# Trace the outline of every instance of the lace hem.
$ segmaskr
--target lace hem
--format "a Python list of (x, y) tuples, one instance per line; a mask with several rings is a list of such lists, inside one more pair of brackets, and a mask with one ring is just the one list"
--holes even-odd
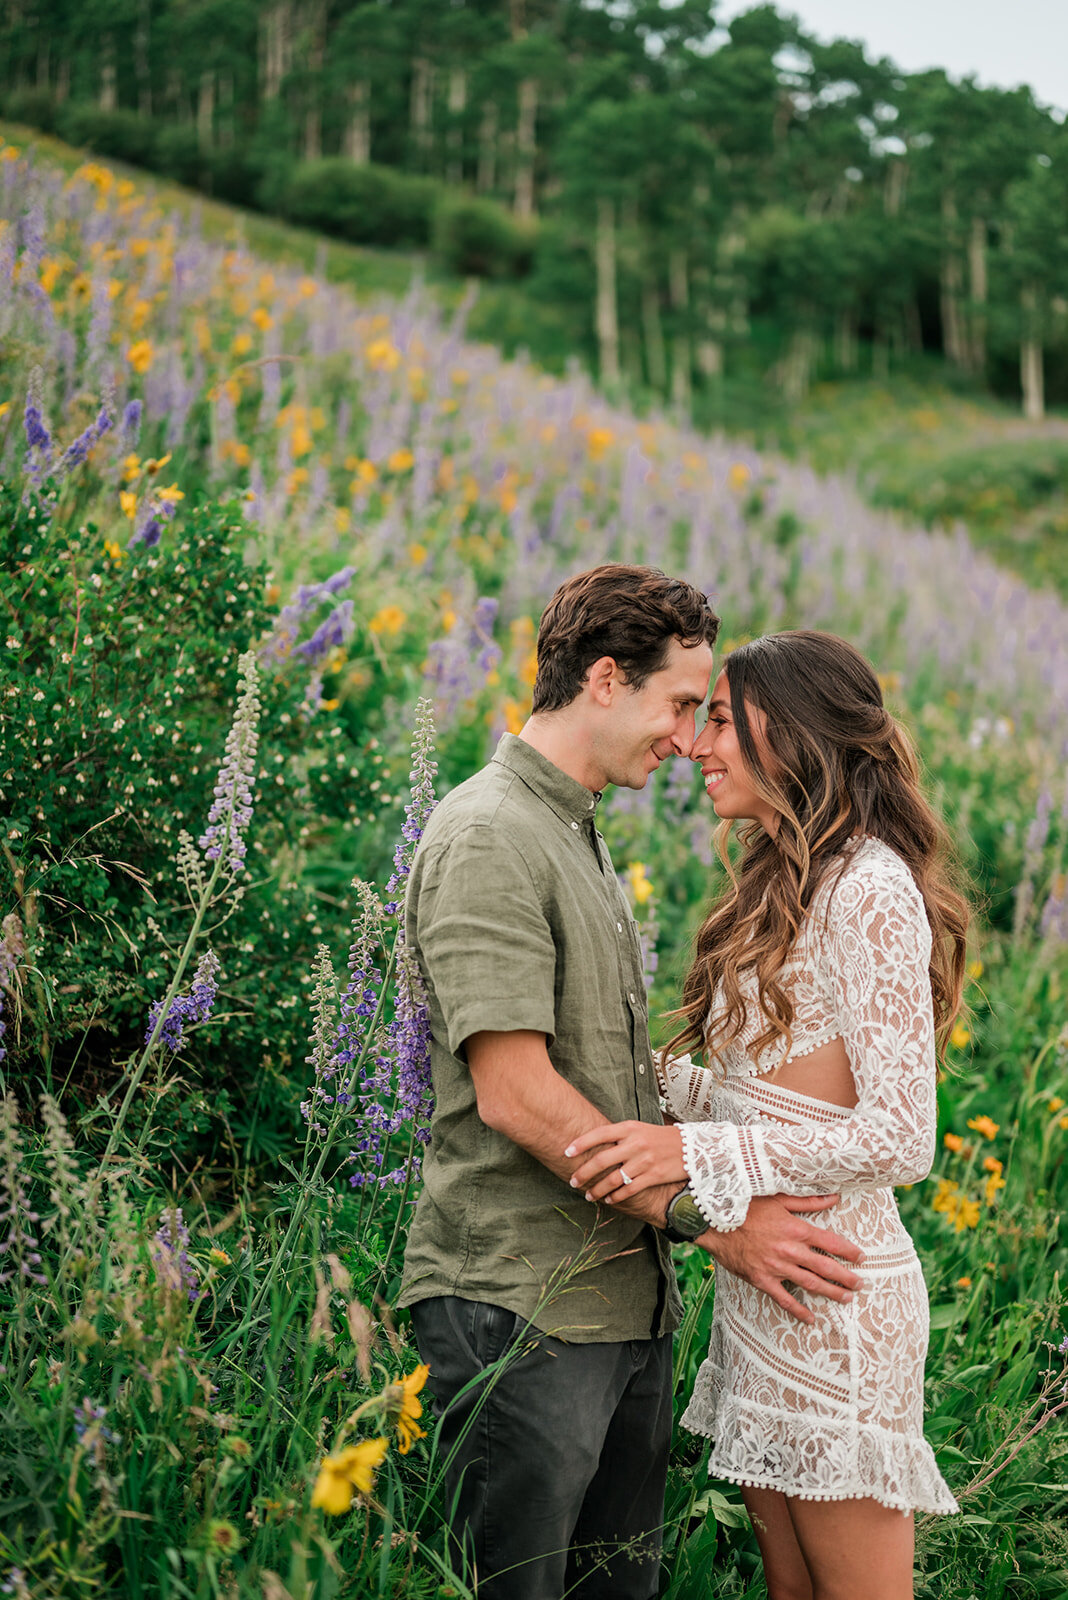
[(896, 1510), (952, 1514), (960, 1509), (938, 1469), (932, 1448), (922, 1436), (897, 1434), (878, 1427), (853, 1423), (843, 1424), (786, 1413), (776, 1413), (729, 1396), (717, 1400), (715, 1395), (694, 1396), (681, 1420), (690, 1431), (713, 1439), (709, 1474), (744, 1486), (769, 1488), (803, 1500), (826, 1501), (869, 1498)]

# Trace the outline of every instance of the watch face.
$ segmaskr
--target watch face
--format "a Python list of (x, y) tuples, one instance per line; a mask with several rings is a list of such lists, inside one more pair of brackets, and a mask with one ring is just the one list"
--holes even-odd
[(708, 1225), (702, 1213), (688, 1192), (684, 1189), (668, 1206), (666, 1219), (673, 1231), (681, 1235), (684, 1239), (692, 1241), (705, 1231)]

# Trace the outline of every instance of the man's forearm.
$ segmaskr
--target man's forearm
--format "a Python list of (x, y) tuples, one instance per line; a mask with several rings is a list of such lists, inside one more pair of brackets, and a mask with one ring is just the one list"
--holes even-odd
[[(583, 1133), (605, 1124), (605, 1114), (553, 1069), (542, 1034), (518, 1033), (505, 1035), (481, 1034), (468, 1039), (466, 1047), (482, 1120), (536, 1158), (567, 1184), (583, 1159), (567, 1159), (561, 1152)], [(663, 1228), (665, 1207), (678, 1186), (652, 1188), (612, 1208)]]

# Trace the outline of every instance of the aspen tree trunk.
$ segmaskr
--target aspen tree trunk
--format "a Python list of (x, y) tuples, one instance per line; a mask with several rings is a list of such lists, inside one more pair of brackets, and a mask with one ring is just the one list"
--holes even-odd
[(985, 218), (973, 216), (969, 237), (969, 260), (970, 298), (972, 303), (970, 349), (970, 363), (974, 372), (981, 375), (986, 367), (987, 318), (986, 307), (988, 296), (987, 252), (987, 226)]
[(148, 117), (152, 115), (152, 87), (149, 54), (150, 28), (150, 0), (141, 0), (139, 7), (133, 42), (135, 74), (138, 97), (138, 108), (140, 115)]
[(839, 371), (850, 373), (855, 372), (857, 365), (857, 333), (854, 313), (849, 309), (841, 309), (836, 316), (834, 344), (834, 353), (835, 363)]
[(291, 35), (291, 14), (288, 0), (276, 0), (262, 15), (261, 48), (262, 76), (262, 99), (267, 102), (277, 99), (281, 91), (281, 85), (290, 68), (292, 44)]
[(660, 311), (660, 295), (655, 270), (647, 258), (643, 266), (641, 291), (642, 323), (647, 378), (650, 385), (657, 393), (667, 394), (667, 367), (665, 346)]
[(463, 181), (463, 131), (458, 121), (466, 108), (467, 94), (467, 73), (461, 68), (453, 67), (449, 76), (447, 103), (451, 121), (447, 139), (448, 157), (446, 174), (449, 184), (460, 185)]
[(945, 190), (942, 196), (942, 217), (944, 237), (940, 279), (940, 303), (944, 351), (948, 360), (960, 367), (967, 367), (967, 350), (960, 305), (962, 282), (961, 262), (957, 250), (955, 236), (957, 213), (955, 201), (951, 191)]
[(102, 50), (100, 76), (99, 109), (106, 112), (114, 111), (117, 105), (115, 47), (114, 36), (108, 33), (102, 43)]
[(1024, 416), (1029, 420), (1041, 420), (1045, 417), (1043, 347), (1035, 325), (1037, 297), (1034, 287), (1026, 287), (1021, 291), (1024, 331), (1021, 343), (1020, 362), (1021, 382)]
[(688, 323), (689, 301), (689, 264), (686, 249), (675, 248), (669, 253), (669, 293), (676, 324), (672, 338), (671, 383), (671, 400), (682, 413), (689, 413), (691, 397), (691, 350)]
[(513, 210), (516, 216), (529, 219), (534, 213), (534, 192), (536, 145), (536, 120), (538, 100), (538, 85), (533, 79), (523, 79), (519, 87), (519, 102), (516, 138), (517, 163)]
[(71, 65), (69, 58), (63, 57), (59, 63), (56, 80), (55, 97), (57, 103), (62, 104), (70, 97)]
[(498, 133), (498, 109), (495, 102), (487, 101), (482, 112), (479, 134), (479, 152), (476, 185), (479, 194), (490, 194), (496, 189), (496, 181)]
[(370, 102), (371, 84), (366, 79), (348, 83), (346, 93), (349, 109), (343, 139), (343, 151), (347, 158), (355, 163), (364, 164), (369, 163), (371, 156)]
[(310, 76), (310, 83), (304, 118), (303, 154), (305, 160), (316, 160), (322, 155), (322, 95), (323, 91), (321, 79), (325, 50), (326, 9), (324, 0), (318, 0), (317, 4), (308, 8), (308, 24), (310, 36), (308, 47), (308, 65)]
[(216, 82), (214, 70), (206, 70), (200, 74), (196, 119), (197, 143), (202, 150), (210, 149), (213, 144)]
[[(626, 194), (621, 202), (618, 253), (619, 282), (629, 285), (639, 283), (641, 278), (641, 237), (637, 197), (633, 191)], [(620, 319), (620, 337), (621, 367), (626, 378), (634, 385), (641, 385), (643, 372), (640, 323), (625, 312)]]
[(596, 308), (596, 325), (599, 353), (599, 368), (602, 384), (609, 385), (617, 384), (619, 380), (619, 338), (616, 287), (616, 249), (615, 204), (611, 198), (603, 196), (597, 200), (596, 255), (597, 297)]
[(426, 170), (429, 153), (433, 67), (424, 56), (416, 56), (413, 63), (410, 104), (410, 124), (413, 143), (420, 168)]
[(234, 86), (232, 74), (225, 72), (219, 74), (218, 83), (218, 111), (217, 142), (221, 147), (231, 148), (235, 141), (234, 96)]
[(50, 85), (50, 38), (46, 35), (39, 40), (36, 63), (36, 86), (39, 91), (48, 92)]

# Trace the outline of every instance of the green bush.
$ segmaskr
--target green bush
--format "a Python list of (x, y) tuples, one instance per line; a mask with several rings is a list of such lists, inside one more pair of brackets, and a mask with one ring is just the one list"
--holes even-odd
[(195, 128), (189, 124), (167, 123), (159, 126), (155, 136), (154, 169), (174, 181), (190, 187), (198, 187), (203, 184), (206, 162), (200, 147)]
[[(235, 507), (208, 505), (185, 515), (156, 548), (123, 553), (91, 524), (71, 528), (35, 496), (22, 503), (22, 484), (0, 486), (0, 589), (7, 647), (0, 661), (0, 812), (4, 817), (0, 899), (26, 928), (28, 975), (5, 1010), (8, 1077), (26, 1088), (70, 1086), (76, 1103), (87, 1107), (112, 1087), (144, 1037), (149, 1008), (163, 993), (190, 913), (173, 864), (182, 828), (197, 839), (205, 826), (233, 707), (238, 657), (269, 634), (276, 612), (266, 598), (266, 572), (242, 559), (248, 531)], [(195, 1082), (155, 1111), (155, 1146), (181, 1162), (227, 1141), (247, 1162), (275, 1156), (303, 1082), (306, 1026), (301, 990), (320, 939), (344, 943), (343, 912), (327, 913), (302, 867), (306, 854), (342, 819), (348, 830), (381, 811), (382, 757), (363, 727), (302, 709), (310, 675), (303, 655), (264, 655), (260, 747), (246, 889), (210, 941), (223, 966), (218, 1023), (204, 1029), (181, 1069)]]
[(435, 255), (446, 269), (459, 275), (504, 279), (523, 277), (530, 271), (537, 242), (537, 227), (534, 223), (519, 221), (497, 203), (463, 194), (450, 193), (442, 196), (435, 210), (433, 228), (433, 247)]
[(55, 120), (56, 130), (63, 139), (74, 146), (84, 148), (98, 155), (150, 168), (153, 164), (156, 129), (151, 121), (129, 110), (104, 111), (90, 103), (70, 102), (57, 109)]
[(3, 114), (12, 121), (46, 132), (54, 131), (57, 107), (50, 94), (45, 91), (36, 89), (16, 89), (5, 95), (2, 101)]
[(287, 220), (361, 244), (424, 248), (430, 243), (432, 220), (441, 187), (432, 179), (404, 175), (389, 168), (372, 165), (358, 165), (342, 157), (330, 157), (296, 164), (289, 172), (278, 194), (278, 209)]

